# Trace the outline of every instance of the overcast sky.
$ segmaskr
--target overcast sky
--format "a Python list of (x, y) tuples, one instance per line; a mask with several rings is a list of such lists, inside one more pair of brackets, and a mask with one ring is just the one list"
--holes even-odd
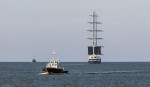
[(86, 39), (91, 36), (91, 33), (86, 31), (92, 28), (92, 26), (86, 22), (91, 21), (93, 19), (89, 16), (94, 10), (99, 16), (98, 20), (104, 24), (98, 26), (98, 29), (103, 30), (98, 36), (103, 38), (105, 38), (97, 43), (105, 47), (101, 50), (104, 55), (102, 57), (102, 62), (111, 62), (120, 61), (124, 62), (131, 61), (150, 61), (150, 4), (150, 0), (0, 0), (0, 62), (20, 62), (18, 61), (25, 62), (30, 62), (33, 57), (38, 61), (43, 61), (47, 62), (51, 57), (51, 53), (54, 49), (61, 61), (84, 62), (88, 62), (87, 47), (88, 45), (92, 45), (91, 41)]

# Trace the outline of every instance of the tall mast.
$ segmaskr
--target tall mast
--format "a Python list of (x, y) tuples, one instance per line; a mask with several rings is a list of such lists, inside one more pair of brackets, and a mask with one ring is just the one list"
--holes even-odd
[(97, 22), (97, 17), (99, 16), (95, 13), (97, 12), (93, 12), (93, 14), (89, 16), (92, 16), (93, 20), (92, 22), (87, 22), (93, 25), (93, 29), (91, 30), (86, 30), (92, 32), (93, 36), (92, 38), (87, 38), (91, 40), (92, 40), (93, 46), (93, 56), (95, 53), (94, 54), (95, 49), (96, 45), (97, 47), (97, 40), (99, 39), (103, 39), (101, 38), (97, 38), (97, 32), (101, 32), (103, 30), (97, 30), (97, 24), (103, 24), (101, 22)]

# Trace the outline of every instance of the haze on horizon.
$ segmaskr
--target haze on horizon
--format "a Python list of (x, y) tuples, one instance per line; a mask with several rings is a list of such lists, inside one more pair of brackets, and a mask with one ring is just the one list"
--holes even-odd
[(150, 9), (150, 1), (148, 0), (87, 0), (29, 0), (0, 0), (0, 62), (28, 62), (32, 61), (33, 56), (38, 62), (46, 62), (50, 60), (52, 50), (55, 50), (57, 55), (60, 59), (60, 61), (65, 62), (69, 61), (74, 62), (87, 62), (88, 60), (87, 50), (87, 46), (93, 43), (85, 38), (91, 37), (91, 33), (86, 31), (92, 28), (92, 26), (86, 22), (92, 21), (92, 18), (88, 15), (91, 15), (94, 10), (99, 16), (98, 20), (104, 24), (98, 26), (98, 29), (105, 31), (100, 33), (99, 32), (99, 37), (105, 38), (97, 43), (105, 47), (101, 50), (104, 55), (102, 57), (102, 62), (113, 62), (117, 61), (125, 62), (129, 61), (140, 62), (149, 62), (150, 60), (149, 51), (150, 53), (150, 12), (149, 7)]

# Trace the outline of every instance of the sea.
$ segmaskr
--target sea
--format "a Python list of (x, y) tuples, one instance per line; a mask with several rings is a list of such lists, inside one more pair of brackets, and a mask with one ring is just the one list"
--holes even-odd
[(100, 64), (89, 64), (86, 62), (61, 62), (61, 66), (62, 66), (67, 70), (69, 71), (68, 74), (56, 74), (48, 75), (43, 73), (45, 72), (41, 70), (46, 66), (46, 62), (38, 62), (34, 63), (28, 62), (0, 62), (0, 87), (150, 87), (150, 62), (103, 62)]

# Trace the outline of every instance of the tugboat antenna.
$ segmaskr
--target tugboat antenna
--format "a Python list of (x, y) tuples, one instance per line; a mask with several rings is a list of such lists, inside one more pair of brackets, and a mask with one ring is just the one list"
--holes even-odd
[(52, 57), (55, 58), (56, 52), (54, 50), (52, 53)]

